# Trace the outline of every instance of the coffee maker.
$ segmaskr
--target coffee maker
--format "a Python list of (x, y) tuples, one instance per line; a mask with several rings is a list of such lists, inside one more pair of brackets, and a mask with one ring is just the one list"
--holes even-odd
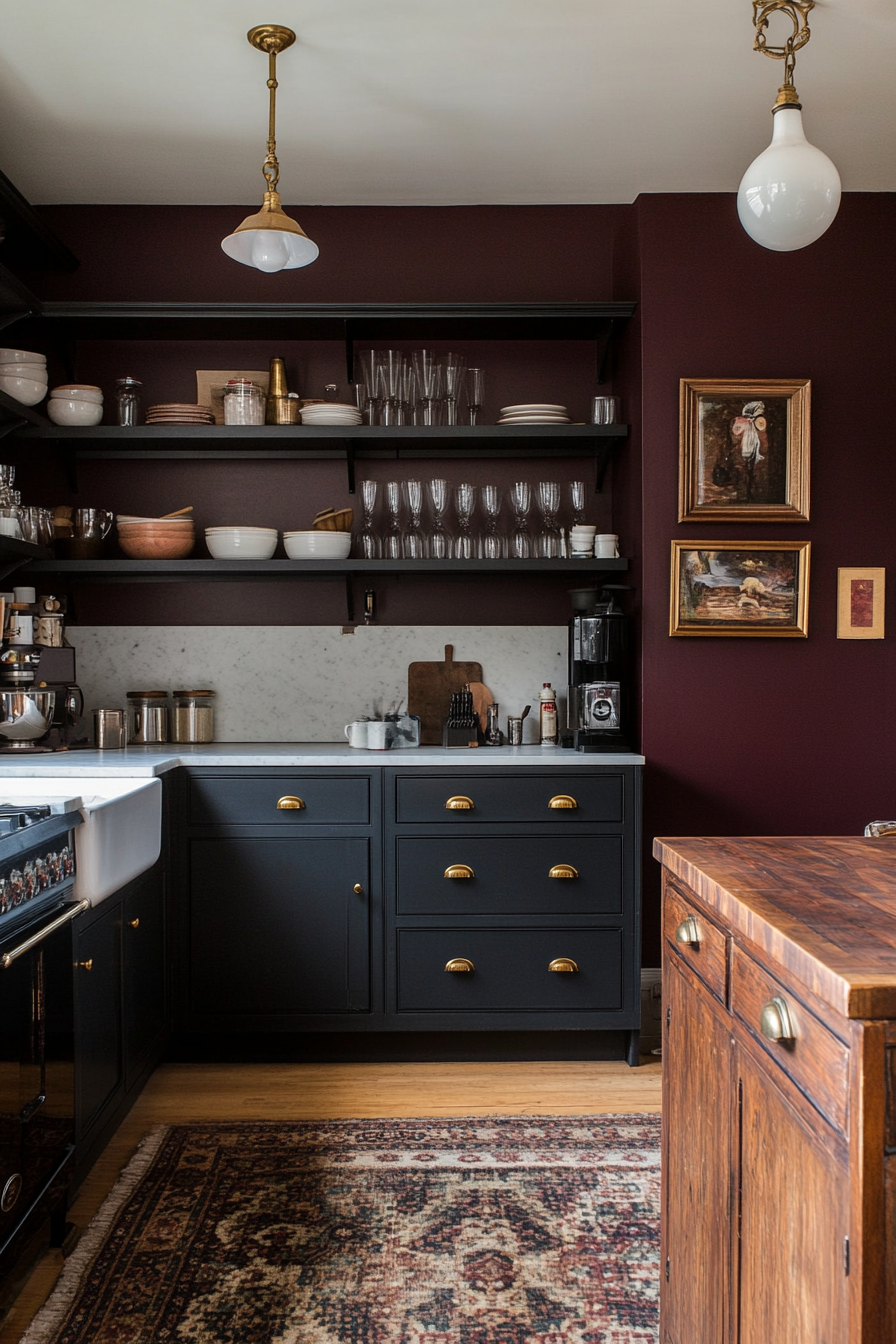
[(569, 664), (567, 714), (567, 740), (577, 750), (585, 753), (630, 751), (627, 735), (630, 718), (629, 630), (627, 617), (615, 595), (630, 590), (628, 586), (605, 583), (592, 590), (571, 590), (575, 613), (569, 623)]
[(51, 727), (42, 744), (43, 751), (87, 745), (87, 726), (83, 714), (83, 695), (76, 681), (75, 650), (64, 643), (64, 601), (52, 597), (36, 599), (33, 590), (17, 589), (14, 597), (21, 599), (10, 604), (0, 643), (0, 689), (9, 690), (41, 689), (54, 692), (54, 706)]

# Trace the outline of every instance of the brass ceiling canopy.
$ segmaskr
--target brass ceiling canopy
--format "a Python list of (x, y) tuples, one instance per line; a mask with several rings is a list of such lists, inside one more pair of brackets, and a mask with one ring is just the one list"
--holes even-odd
[[(753, 49), (771, 58), (784, 61), (784, 83), (780, 88), (774, 110), (786, 106), (801, 107), (793, 82), (797, 51), (809, 42), (811, 33), (808, 23), (808, 15), (815, 6), (817, 0), (753, 0), (753, 21), (756, 32)], [(767, 32), (771, 15), (780, 12), (790, 18), (794, 31), (780, 46), (770, 45), (767, 39)]]

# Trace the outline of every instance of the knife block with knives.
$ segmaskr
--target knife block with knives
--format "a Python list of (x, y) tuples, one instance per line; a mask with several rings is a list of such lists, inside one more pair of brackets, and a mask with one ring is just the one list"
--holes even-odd
[(444, 740), (443, 729), (451, 713), (452, 695), (468, 691), (472, 698), (472, 710), (479, 718), (480, 729), (485, 723), (486, 705), (494, 699), (482, 682), (482, 668), (479, 662), (454, 662), (454, 645), (446, 645), (444, 662), (413, 662), (408, 667), (408, 713), (420, 717), (420, 745), (470, 745), (475, 737), (478, 746), (479, 733), (466, 728), (451, 730), (464, 736), (464, 741), (450, 744)]

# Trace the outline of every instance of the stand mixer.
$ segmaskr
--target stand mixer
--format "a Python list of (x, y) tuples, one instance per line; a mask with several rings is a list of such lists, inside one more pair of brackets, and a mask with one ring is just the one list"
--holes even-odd
[(34, 589), (18, 588), (5, 606), (0, 658), (0, 752), (45, 751), (86, 744), (87, 734), (83, 722), (83, 696), (76, 682), (75, 650), (64, 645), (64, 618), (62, 601), (53, 597), (35, 598)]

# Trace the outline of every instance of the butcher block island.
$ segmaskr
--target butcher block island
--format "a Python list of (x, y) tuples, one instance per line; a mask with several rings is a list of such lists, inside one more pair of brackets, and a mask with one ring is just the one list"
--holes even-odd
[(654, 855), (663, 865), (664, 1145), (661, 1340), (666, 1344), (891, 1344), (896, 1338), (896, 838), (661, 838), (654, 841)]

